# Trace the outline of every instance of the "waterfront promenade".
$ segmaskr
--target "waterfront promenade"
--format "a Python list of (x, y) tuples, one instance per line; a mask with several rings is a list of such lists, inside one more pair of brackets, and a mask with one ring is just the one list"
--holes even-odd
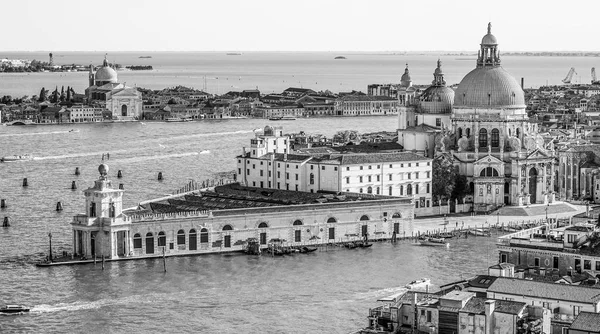
[[(539, 204), (526, 207), (518, 208), (526, 214), (518, 216), (504, 214), (500, 208), (500, 214), (493, 213), (489, 215), (473, 215), (466, 213), (446, 215), (446, 221), (449, 223), (445, 225), (444, 215), (431, 217), (419, 217), (414, 220), (413, 230), (417, 233), (425, 233), (439, 230), (443, 232), (445, 227), (449, 233), (455, 229), (488, 228), (497, 224), (511, 225), (537, 221), (542, 221), (546, 219), (546, 204)], [(568, 203), (558, 201), (549, 205), (547, 219), (553, 219), (568, 218), (586, 211), (585, 205), (575, 205)], [(517, 209), (517, 207), (508, 207), (506, 208)]]

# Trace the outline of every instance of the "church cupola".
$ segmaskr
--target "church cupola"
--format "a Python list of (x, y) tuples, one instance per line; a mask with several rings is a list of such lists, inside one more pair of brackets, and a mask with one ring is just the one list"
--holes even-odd
[(498, 48), (497, 49), (498, 44), (495, 36), (491, 32), (491, 23), (488, 23), (487, 33), (482, 39), (481, 45), (479, 52), (478, 51), (477, 67), (495, 67), (500, 66), (500, 60)]
[(442, 71), (441, 65), (441, 61), (439, 58), (437, 62), (437, 67), (434, 72), (434, 80), (432, 81), (432, 85), (435, 86), (445, 86), (446, 84), (445, 80), (444, 79), (444, 75)]
[(90, 188), (85, 191), (86, 201), (86, 214), (91, 221), (88, 223), (93, 224), (94, 218), (107, 218), (112, 219), (118, 217), (122, 211), (122, 200), (123, 190), (117, 189), (113, 189), (111, 183), (107, 176), (109, 168), (106, 164), (101, 164), (98, 169), (100, 176), (95, 182), (94, 187)]
[(408, 66), (408, 64), (406, 64), (406, 67), (404, 73), (401, 78), (401, 86), (407, 88), (412, 86), (412, 82), (409, 71)]

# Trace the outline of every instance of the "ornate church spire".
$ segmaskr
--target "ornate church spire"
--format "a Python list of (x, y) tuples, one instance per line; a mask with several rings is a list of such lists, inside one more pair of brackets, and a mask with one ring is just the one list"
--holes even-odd
[(108, 66), (107, 55), (107, 53), (105, 53), (104, 61), (103, 62), (103, 66), (106, 67)]

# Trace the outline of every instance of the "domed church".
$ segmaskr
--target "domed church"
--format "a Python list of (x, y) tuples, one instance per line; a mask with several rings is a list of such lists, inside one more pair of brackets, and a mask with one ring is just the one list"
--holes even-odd
[(402, 145), (405, 151), (409, 151), (430, 157), (434, 156), (435, 138), (443, 129), (449, 129), (451, 125), (450, 117), (454, 101), (455, 93), (453, 89), (446, 86), (442, 69), (442, 63), (438, 59), (437, 67), (434, 71), (432, 85), (422, 92), (415, 108), (406, 108), (399, 113), (398, 138), (398, 143)]
[[(501, 67), (501, 61), (496, 37), (491, 33), (491, 24), (488, 24), (487, 34), (482, 38), (475, 68), (463, 78), (455, 92), (449, 126), (436, 135), (436, 155), (444, 154), (452, 159), (462, 175), (466, 175), (474, 192), (473, 199), (476, 211), (490, 211), (502, 205), (525, 205), (539, 203), (548, 203), (554, 201), (553, 185), (554, 179), (553, 148), (545, 144), (544, 140), (538, 133), (537, 123), (530, 123), (525, 108), (524, 92), (516, 79)], [(440, 106), (431, 106), (436, 111), (446, 110), (447, 106), (440, 100)]]
[(90, 65), (89, 72), (89, 86), (85, 91), (86, 96), (90, 105), (99, 105), (103, 106), (112, 113), (113, 120), (130, 120), (139, 119), (142, 113), (142, 98), (141, 94), (136, 88), (127, 86), (118, 82), (117, 72), (109, 66), (106, 55), (102, 65), (94, 74), (92, 65)]

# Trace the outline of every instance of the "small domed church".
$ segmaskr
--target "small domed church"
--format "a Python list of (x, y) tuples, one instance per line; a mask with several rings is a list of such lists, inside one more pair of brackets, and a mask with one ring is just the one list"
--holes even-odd
[(105, 56), (102, 66), (94, 73), (94, 68), (90, 64), (89, 73), (89, 87), (84, 91), (89, 105), (101, 105), (111, 112), (113, 120), (132, 120), (139, 119), (142, 114), (142, 94), (134, 87), (130, 87), (118, 82), (117, 73), (109, 64)]
[(440, 61), (435, 71), (433, 85), (422, 94), (417, 109), (399, 114), (399, 142), (405, 149), (426, 155), (445, 156), (457, 166), (461, 175), (467, 176), (473, 193), (474, 210), (479, 211), (489, 211), (503, 205), (513, 205), (546, 204), (554, 201), (554, 160), (552, 143), (546, 143), (538, 133), (537, 123), (530, 123), (525, 108), (524, 91), (515, 78), (502, 68), (497, 39), (491, 32), (489, 23), (486, 35), (482, 38), (475, 68), (464, 77), (455, 92), (445, 86)]

